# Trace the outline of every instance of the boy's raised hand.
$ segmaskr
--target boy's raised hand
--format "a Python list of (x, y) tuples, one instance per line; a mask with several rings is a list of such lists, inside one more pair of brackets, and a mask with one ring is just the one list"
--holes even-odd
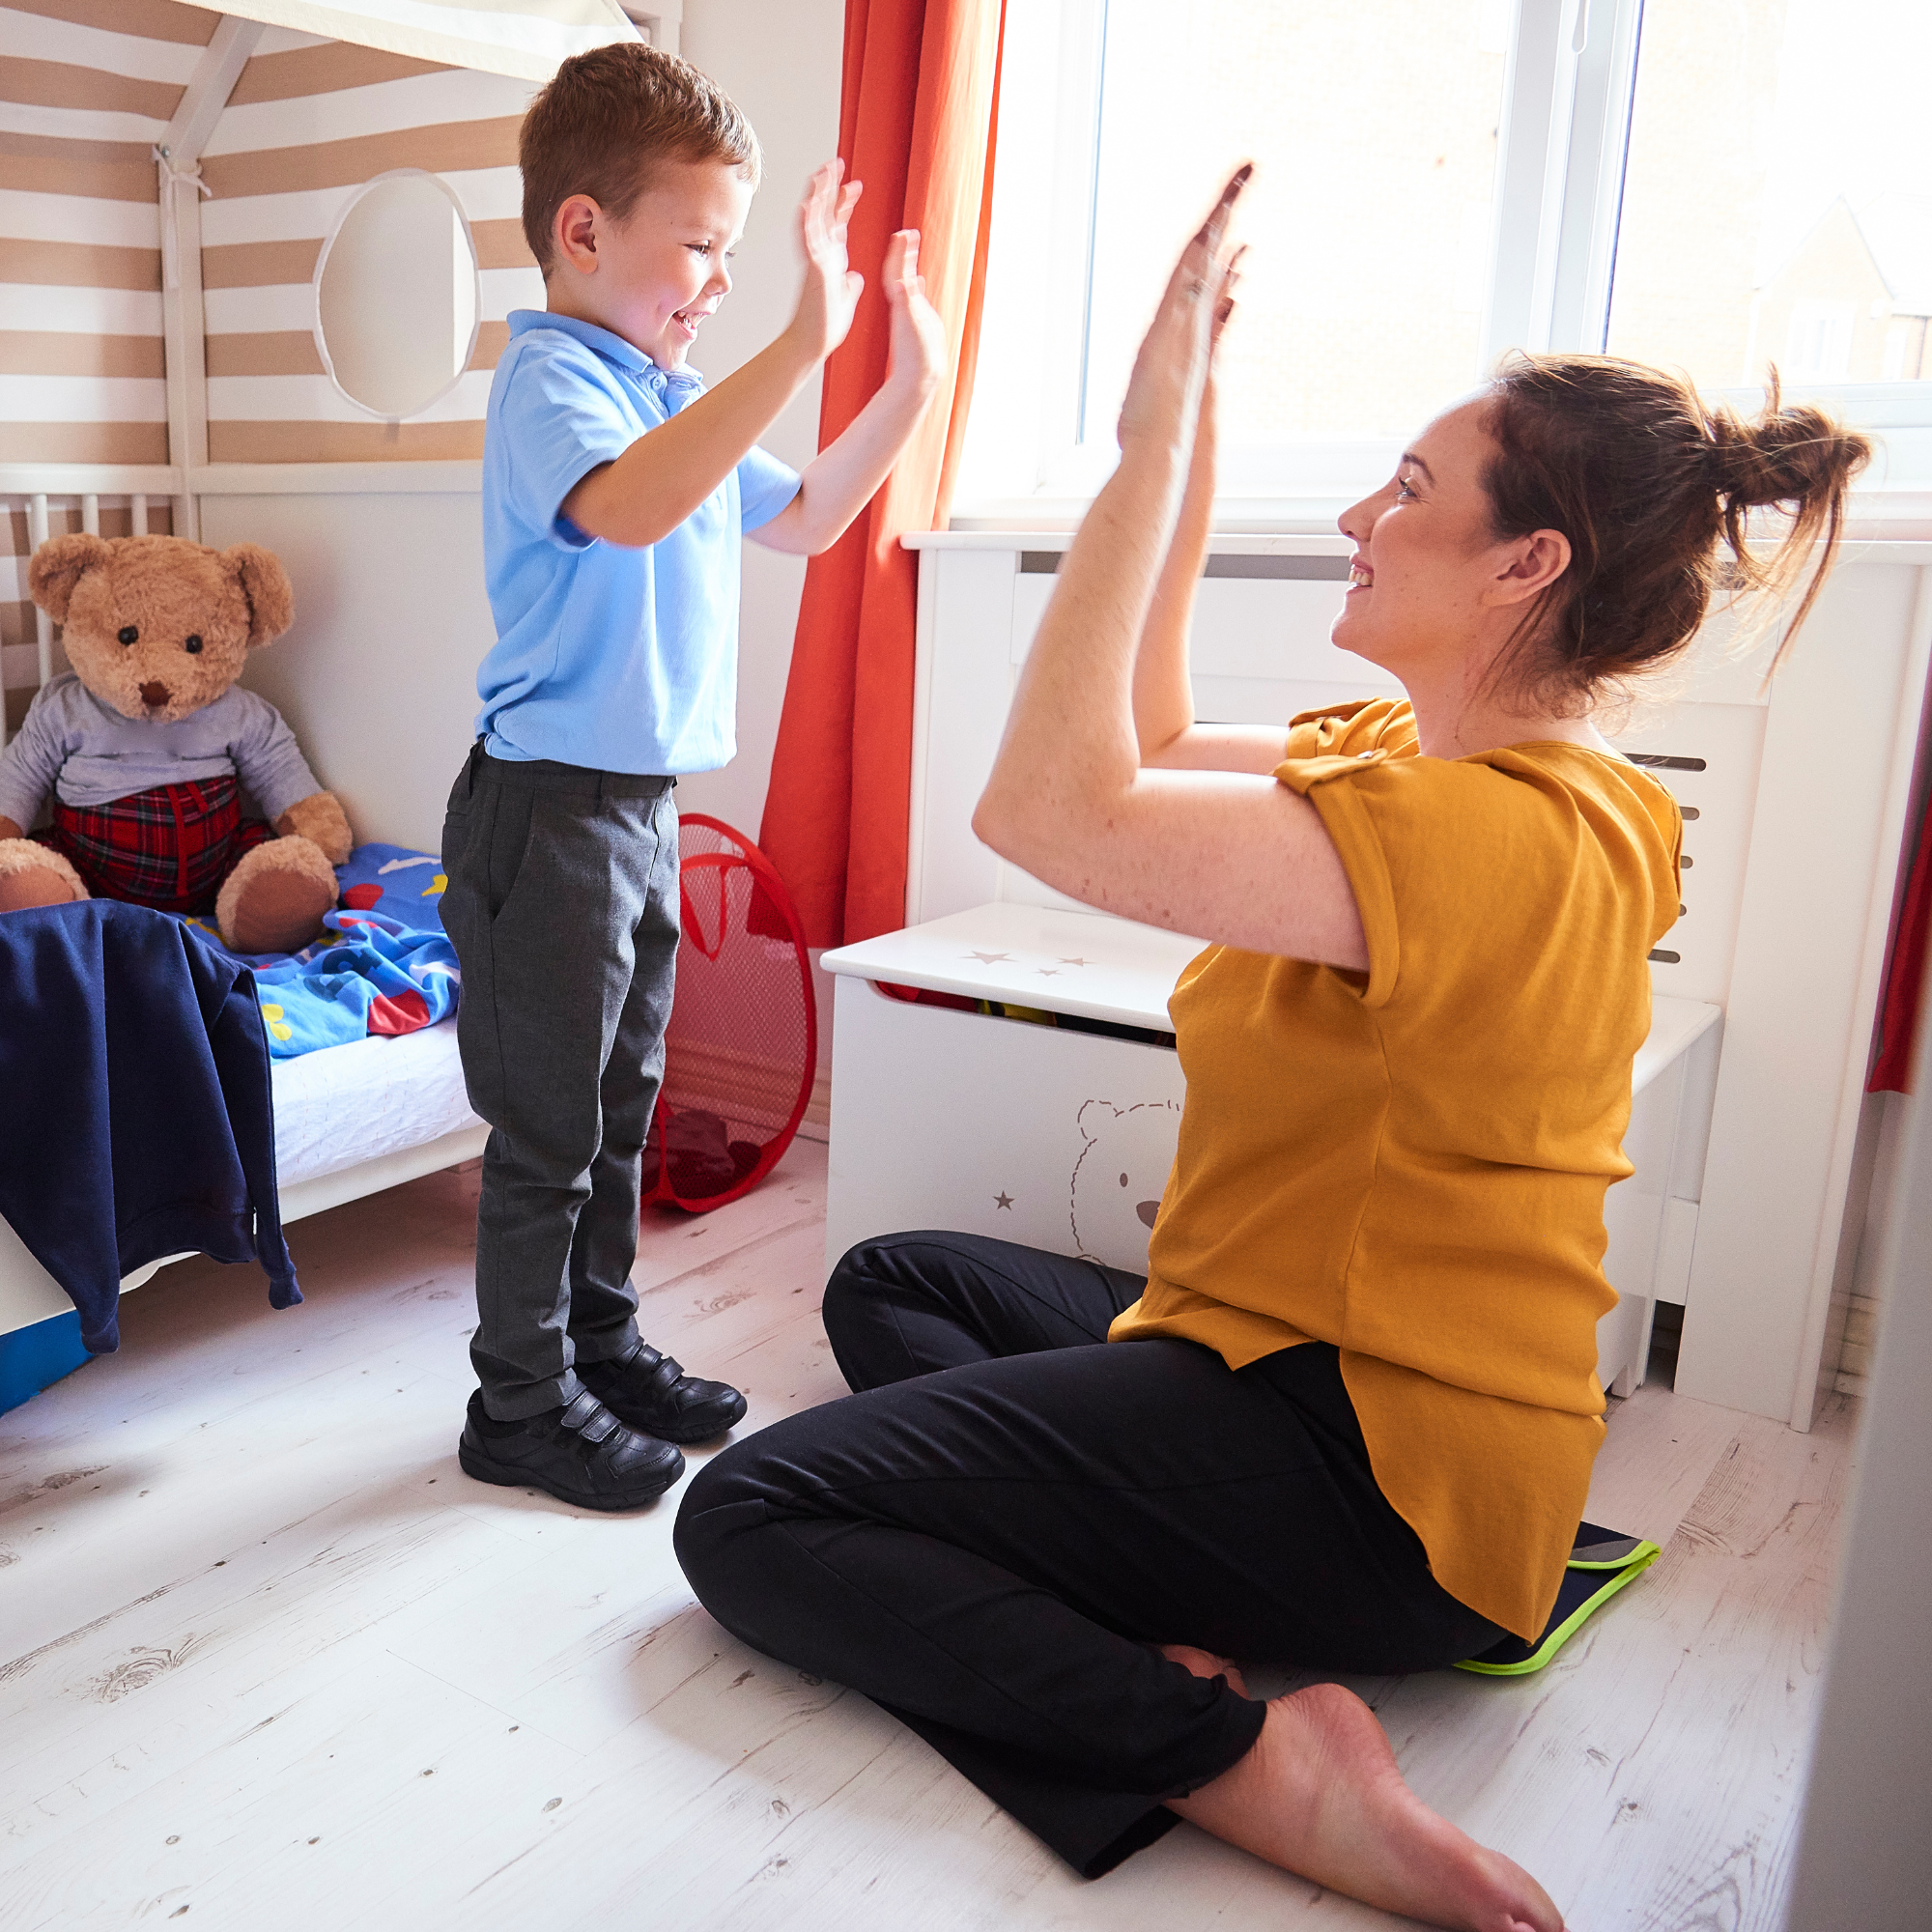
[(891, 327), (887, 384), (923, 397), (933, 392), (940, 380), (948, 348), (943, 322), (926, 296), (924, 281), (918, 271), (919, 231), (902, 229), (890, 239), (884, 264), (884, 284), (890, 307)]
[(822, 360), (841, 343), (848, 331), (864, 283), (863, 276), (848, 267), (847, 230), (850, 213), (862, 191), (861, 183), (843, 184), (843, 160), (835, 159), (820, 166), (811, 177), (798, 212), (798, 230), (805, 260), (805, 276), (796, 312), (787, 331), (813, 361)]

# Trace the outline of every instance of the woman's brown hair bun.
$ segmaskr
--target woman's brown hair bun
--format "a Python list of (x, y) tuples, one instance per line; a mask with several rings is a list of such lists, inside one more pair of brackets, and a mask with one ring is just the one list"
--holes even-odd
[[(1500, 674), (1543, 703), (1571, 707), (1671, 660), (1696, 633), (1719, 579), (1719, 543), (1730, 552), (1721, 575), (1732, 594), (1762, 594), (1769, 608), (1789, 595), (1822, 539), (1815, 570), (1780, 643), (1778, 660), (1808, 613), (1835, 554), (1851, 482), (1870, 458), (1871, 444), (1811, 405), (1783, 406), (1774, 371), (1760, 415), (1747, 422), (1723, 404), (1709, 408), (1682, 376), (1609, 356), (1516, 355), (1491, 384), (1488, 429), (1497, 448), (1485, 478), (1499, 539), (1553, 527), (1572, 547), (1572, 565), (1529, 613), (1498, 668)], [(1766, 555), (1749, 547), (1747, 526), (1750, 512), (1773, 506), (1788, 513), (1791, 526)]]

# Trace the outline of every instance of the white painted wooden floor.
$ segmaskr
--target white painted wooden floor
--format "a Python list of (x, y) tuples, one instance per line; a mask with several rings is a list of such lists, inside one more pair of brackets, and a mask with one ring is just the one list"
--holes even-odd
[[(124, 1303), (122, 1349), (0, 1420), (0, 1914), (7, 1932), (172, 1924), (194, 1928), (1101, 1928), (1122, 1932), (1397, 1925), (1181, 1828), (1105, 1880), (1086, 1886), (865, 1699), (745, 1651), (692, 1604), (669, 1551), (675, 1493), (647, 1514), (611, 1520), (465, 1480), (453, 1457), (466, 1394), (473, 1177), (448, 1173), (300, 1223), (291, 1231), (307, 1303), (275, 1314), (255, 1268), (180, 1264)], [(1592, 1514), (1666, 1543), (1666, 1555), (1542, 1677), (1500, 1683), (1456, 1673), (1362, 1684), (1425, 1798), (1538, 1874), (1581, 1932), (1768, 1932), (1779, 1925), (1852, 1432), (1842, 1398), (1810, 1436), (1646, 1388), (1614, 1415)], [(695, 1368), (748, 1387), (753, 1425), (842, 1392), (819, 1328), (824, 1150), (801, 1142), (760, 1192), (706, 1220), (652, 1220), (639, 1266), (648, 1334)]]

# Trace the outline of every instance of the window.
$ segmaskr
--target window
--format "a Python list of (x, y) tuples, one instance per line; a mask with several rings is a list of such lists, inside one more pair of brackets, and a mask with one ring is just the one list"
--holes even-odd
[(1471, 32), (1470, 8), (1417, 7), (1412, 0), (1356, 0), (1345, 7), (1227, 0), (1177, 10), (1170, 0), (1111, 0), (1101, 64), (1081, 430), (1086, 439), (1108, 436), (1145, 322), (1171, 267), (1155, 238), (1183, 236), (1200, 215), (1204, 193), (1246, 156), (1258, 164), (1241, 220), (1253, 246), (1243, 273), (1244, 327), (1230, 339), (1225, 382), (1240, 401), (1245, 440), (1264, 442), (1369, 431), (1400, 436), (1465, 383), (1477, 356), (1506, 57), (1502, 37)]
[[(1062, 521), (1112, 468), (1114, 415), (1140, 334), (1185, 231), (1239, 158), (1259, 163), (1242, 223), (1253, 245), (1223, 369), (1223, 513), (1268, 524), (1320, 521), (1385, 476), (1404, 436), (1515, 346), (1608, 351), (1685, 369), (1708, 391), (1751, 392), (1776, 361), (1789, 391), (1812, 386), (1854, 420), (1893, 430), (1932, 425), (1932, 191), (1920, 193), (1918, 95), (1932, 67), (1932, 10), (1911, 0), (1034, 0), (1009, 9), (992, 242), (980, 361), (958, 502), (961, 522)], [(1892, 435), (1892, 484), (1908, 457), (1932, 437)]]
[(1850, 378), (1856, 311), (1852, 303), (1803, 298), (1791, 303), (1780, 368), (1784, 377), (1799, 383), (1840, 383)]
[(1645, 0), (1607, 346), (1615, 353), (1685, 366), (1702, 387), (1758, 384), (1770, 360), (1790, 384), (1833, 384), (1932, 380), (1922, 353), (1925, 320), (1932, 311), (1932, 194), (1926, 193), (1922, 129), (1924, 85), (1932, 68), (1932, 11), (1889, 0)]

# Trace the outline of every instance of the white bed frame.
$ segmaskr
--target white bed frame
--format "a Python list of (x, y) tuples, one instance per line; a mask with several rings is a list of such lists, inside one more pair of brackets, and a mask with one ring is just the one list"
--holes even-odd
[[(1655, 1186), (1660, 1218), (1649, 1295), (1684, 1309), (1678, 1390), (1808, 1429), (1821, 1379), (1836, 1366), (1827, 1341), (1835, 1287), (1844, 1288), (1863, 1205), (1851, 1198), (1873, 1025), (1891, 925), (1932, 649), (1932, 542), (1849, 544), (1787, 668), (1766, 691), (1762, 659), (1727, 659), (1728, 620), (1713, 620), (1672, 699), (1654, 698), (1616, 738), (1626, 752), (1649, 755), (1687, 810), (1685, 913), (1653, 964), (1660, 1006), (1721, 1009), (1722, 1022), (1674, 1063), (1661, 1145), (1636, 1158), (1650, 1177), (1611, 1195), (1612, 1236), (1623, 1192)], [(1067, 536), (964, 530), (905, 537), (922, 555), (908, 925), (1017, 907), (1071, 911), (1069, 902), (1000, 861), (972, 836), (969, 820)], [(1217, 536), (1197, 605), (1194, 655), (1197, 710), (1206, 720), (1280, 723), (1298, 711), (1396, 688), (1326, 641), (1350, 546), (1335, 536)], [(826, 958), (840, 978), (839, 1027), (850, 1009), (869, 1027), (912, 1024), (863, 1007), (867, 980), (894, 977), (877, 941)], [(1075, 1052), (1080, 1037), (1011, 1026), (999, 1035), (999, 1051), (1018, 1056), (1003, 1090), (1011, 1101), (1050, 1052)], [(991, 1063), (996, 1023), (902, 1006), (935, 1036), (947, 1020), (975, 1026), (977, 1071)], [(841, 1169), (841, 1034), (835, 1037), (832, 1163), (836, 1203)], [(1009, 1121), (952, 1121), (948, 1147), (1010, 1131)], [(912, 1078), (902, 1044), (895, 1076), (902, 1088)]]
[[(261, 526), (280, 520), (228, 508), (231, 497), (210, 492), (211, 500), (196, 505), (203, 540), (222, 545), (245, 534), (279, 551), (296, 582), (298, 628), (305, 606), (321, 603), (323, 619), (288, 651), (297, 664), (273, 683), (297, 692), (296, 705), (276, 690), (312, 761), (329, 781), (339, 761), (351, 765), (353, 780), (331, 785), (344, 797), (358, 839), (385, 836), (406, 843), (434, 844), (436, 784), (459, 762), (456, 751), (443, 757), (440, 736), (460, 745), (467, 694), (425, 707), (410, 700), (406, 672), (401, 705), (370, 705), (368, 691), (343, 661), (299, 663), (320, 633), (334, 639), (366, 639), (375, 652), (386, 648), (386, 636), (358, 612), (341, 622), (343, 583), (358, 577), (379, 596), (386, 586), (381, 570), (355, 570), (353, 552), (327, 554), (328, 521), (308, 516), (309, 537), (298, 559)], [(32, 547), (46, 539), (51, 511), (78, 509), (82, 529), (99, 533), (101, 505), (128, 506), (135, 532), (146, 530), (151, 499), (174, 499), (176, 529), (185, 527), (182, 471), (167, 467), (0, 466), (0, 509), (25, 512)], [(489, 1129), (474, 1121), (416, 1145), (388, 1151), (281, 1189), (281, 1218), (285, 1224), (480, 1155)], [(0, 1336), (71, 1310), (71, 1301), (0, 1220)], [(476, 466), (407, 466), (440, 473), (396, 479), (403, 496), (417, 497), (427, 481), (473, 503), (473, 493), (460, 488)], [(350, 513), (372, 522), (382, 519), (382, 492), (343, 492), (339, 486), (384, 480), (343, 474), (326, 479), (324, 497), (355, 496)], [(54, 626), (38, 609), (32, 682), (36, 688), (54, 673)], [(405, 759), (398, 754), (428, 718), (431, 748)], [(150, 1279), (166, 1261), (150, 1264), (123, 1280), (124, 1293)], [(345, 761), (331, 755), (336, 746), (354, 740), (360, 754)], [(301, 691), (327, 694), (328, 701), (300, 706)], [(20, 688), (19, 665), (10, 663), (7, 683)], [(251, 668), (248, 682), (260, 689), (270, 683)], [(412, 613), (404, 609), (395, 618), (406, 629)]]

